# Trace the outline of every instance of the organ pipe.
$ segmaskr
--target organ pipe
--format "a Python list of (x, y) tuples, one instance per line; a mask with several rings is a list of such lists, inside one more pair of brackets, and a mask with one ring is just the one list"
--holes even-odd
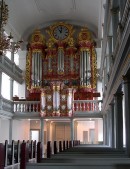
[[(31, 37), (31, 41), (28, 45), (29, 50), (28, 52), (30, 56), (28, 59), (28, 65), (26, 67), (27, 73), (29, 72), (31, 74), (30, 79), (31, 77), (30, 81), (28, 78), (27, 84), (30, 89), (37, 88), (38, 86), (38, 88), (42, 86), (42, 74), (43, 64), (44, 48), (45, 42), (44, 37), (41, 33), (39, 29), (35, 30)], [(30, 71), (27, 70), (30, 69)]]
[(34, 52), (36, 53), (33, 53), (32, 58), (32, 86), (37, 87), (37, 86), (41, 86), (42, 78), (42, 54), (38, 52)]
[(64, 52), (63, 48), (59, 47), (58, 52), (58, 73), (61, 74), (64, 72)]

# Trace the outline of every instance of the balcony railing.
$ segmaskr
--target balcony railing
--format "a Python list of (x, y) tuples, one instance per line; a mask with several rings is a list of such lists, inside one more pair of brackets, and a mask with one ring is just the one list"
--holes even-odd
[(12, 113), (13, 111), (12, 112), (13, 108), (13, 102), (2, 97), (0, 97), (0, 110), (6, 111)]
[[(1, 97), (0, 100), (0, 114), (7, 116), (19, 116), (23, 115), (27, 116), (28, 115), (31, 119), (31, 114), (39, 117), (40, 113), (40, 101), (15, 101), (13, 102), (8, 100)], [(73, 103), (73, 116), (77, 116), (84, 115), (84, 116), (92, 114), (95, 116), (96, 115), (101, 114), (101, 107), (102, 101), (100, 100), (75, 100)]]
[(17, 81), (18, 83), (22, 84), (23, 80), (23, 71), (13, 62), (8, 58), (7, 57), (2, 55), (0, 58), (0, 70), (1, 68), (3, 72), (4, 72), (13, 79)]
[(14, 112), (17, 113), (27, 113), (36, 112), (40, 112), (40, 101), (14, 101)]
[(100, 100), (75, 100), (73, 103), (73, 111), (76, 112), (100, 112), (101, 110), (101, 105), (102, 101)]
[[(87, 113), (99, 113), (101, 110), (101, 105), (102, 101), (100, 100), (75, 100), (73, 103), (73, 115), (75, 115), (75, 113), (81, 114), (81, 113), (85, 115)], [(14, 101), (14, 113), (18, 115), (22, 113), (24, 114), (33, 113), (37, 113), (38, 116), (40, 113), (40, 101)]]

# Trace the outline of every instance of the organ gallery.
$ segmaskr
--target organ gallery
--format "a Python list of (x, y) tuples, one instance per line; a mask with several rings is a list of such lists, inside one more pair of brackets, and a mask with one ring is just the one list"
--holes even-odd
[[(36, 29), (30, 37), (27, 47), (28, 50), (26, 60), (26, 77), (27, 95), (28, 99), (33, 100), (41, 100), (40, 112), (40, 116), (44, 117), (59, 116), (66, 116), (70, 117), (73, 116), (73, 109), (75, 109), (75, 105), (73, 105), (73, 100), (95, 100), (100, 95), (97, 91), (97, 60), (96, 55), (95, 44), (93, 39), (92, 34), (87, 27), (76, 27), (67, 23), (63, 22), (59, 22), (50, 26), (43, 30)], [(89, 109), (90, 106), (94, 106), (87, 103), (84, 104), (81, 104), (81, 107), (85, 110)]]

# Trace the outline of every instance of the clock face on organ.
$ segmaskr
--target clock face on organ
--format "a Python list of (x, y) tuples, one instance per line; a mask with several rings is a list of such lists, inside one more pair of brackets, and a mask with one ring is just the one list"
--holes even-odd
[(53, 33), (54, 38), (57, 40), (62, 40), (66, 39), (69, 35), (69, 31), (67, 27), (63, 25), (58, 25), (58, 26), (54, 28)]

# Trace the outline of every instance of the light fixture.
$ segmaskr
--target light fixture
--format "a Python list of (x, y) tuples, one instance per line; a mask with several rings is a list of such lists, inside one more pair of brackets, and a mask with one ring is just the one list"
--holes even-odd
[(22, 41), (14, 42), (12, 44), (11, 39), (13, 38), (11, 34), (8, 36), (6, 35), (4, 31), (4, 27), (7, 23), (8, 17), (8, 11), (9, 13), (8, 6), (4, 1), (5, 0), (1, 0), (0, 3), (0, 55), (4, 54), (2, 53), (8, 50), (10, 51), (14, 51), (12, 52), (16, 53), (20, 47), (20, 45)]

